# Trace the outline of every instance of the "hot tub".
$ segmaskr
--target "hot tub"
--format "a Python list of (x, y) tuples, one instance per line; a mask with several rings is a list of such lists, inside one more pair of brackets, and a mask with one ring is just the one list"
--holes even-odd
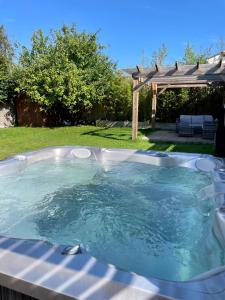
[(0, 285), (7, 287), (39, 299), (48, 299), (58, 297), (62, 299), (137, 299), (149, 299), (153, 297), (173, 297), (181, 299), (221, 299), (225, 297), (224, 291), (225, 277), (224, 269), (225, 259), (225, 204), (224, 200), (225, 186), (225, 172), (223, 160), (207, 155), (126, 150), (67, 146), (69, 147), (53, 147), (18, 155), (4, 161), (0, 162), (0, 235)]

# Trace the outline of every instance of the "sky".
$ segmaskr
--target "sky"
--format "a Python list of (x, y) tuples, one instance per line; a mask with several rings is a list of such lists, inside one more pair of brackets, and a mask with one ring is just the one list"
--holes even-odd
[[(107, 46), (106, 53), (117, 63), (119, 68), (135, 66), (141, 63), (143, 54), (150, 62), (153, 51), (158, 49), (164, 42), (168, 49), (168, 56), (166, 62), (168, 64), (181, 59), (183, 56), (185, 45), (190, 42), (197, 52), (200, 48), (205, 48), (211, 45), (215, 45), (220, 38), (225, 38), (225, 0), (136, 0), (0, 0), (0, 24), (4, 25), (10, 39), (14, 42), (16, 41), (23, 45), (30, 46), (30, 37), (34, 31), (41, 28), (46, 33), (52, 28), (56, 29), (65, 24), (69, 25), (76, 24), (79, 31), (95, 32), (99, 31), (99, 41), (103, 44)], [(215, 47), (213, 51), (218, 51)]]

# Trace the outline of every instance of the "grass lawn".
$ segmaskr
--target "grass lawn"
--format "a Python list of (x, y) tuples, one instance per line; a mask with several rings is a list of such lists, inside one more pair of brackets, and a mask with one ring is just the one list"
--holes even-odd
[(114, 148), (141, 149), (148, 150), (171, 151), (203, 153), (213, 154), (213, 145), (180, 144), (168, 143), (153, 143), (141, 139), (146, 131), (139, 132), (138, 140), (134, 142), (131, 139), (131, 129), (127, 128), (108, 128), (108, 129), (91, 126), (83, 126), (79, 127), (69, 127), (47, 128), (28, 128), (20, 127), (0, 129), (0, 159), (3, 159), (7, 157), (18, 153), (49, 146), (72, 145), (81, 145)]

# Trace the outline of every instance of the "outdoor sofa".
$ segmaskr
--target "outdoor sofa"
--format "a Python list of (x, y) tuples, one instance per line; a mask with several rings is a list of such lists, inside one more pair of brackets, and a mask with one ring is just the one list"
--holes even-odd
[(201, 136), (205, 139), (214, 139), (216, 131), (216, 123), (211, 115), (181, 115), (176, 121), (176, 131), (179, 135), (180, 136), (194, 136), (194, 134), (203, 135)]

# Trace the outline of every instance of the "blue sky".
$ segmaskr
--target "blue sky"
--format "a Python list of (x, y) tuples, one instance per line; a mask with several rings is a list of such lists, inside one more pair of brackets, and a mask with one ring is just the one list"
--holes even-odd
[(99, 40), (108, 47), (106, 51), (110, 55), (113, 60), (117, 62), (119, 67), (135, 66), (141, 62), (142, 51), (150, 59), (153, 51), (158, 48), (163, 42), (167, 45), (169, 52), (167, 63), (171, 63), (182, 58), (185, 45), (189, 41), (197, 51), (200, 47), (206, 47), (216, 42), (221, 37), (225, 38), (225, 0), (216, 0), (212, 1), (204, 0), (121, 0), (14, 0), (0, 0), (0, 23), (6, 27), (9, 37), (14, 41), (18, 41), (22, 44), (29, 46), (32, 32), (37, 29), (41, 28), (47, 33), (50, 28), (59, 28), (63, 23), (68, 24), (76, 23), (79, 30), (84, 30), (94, 32), (101, 30), (99, 34)]

